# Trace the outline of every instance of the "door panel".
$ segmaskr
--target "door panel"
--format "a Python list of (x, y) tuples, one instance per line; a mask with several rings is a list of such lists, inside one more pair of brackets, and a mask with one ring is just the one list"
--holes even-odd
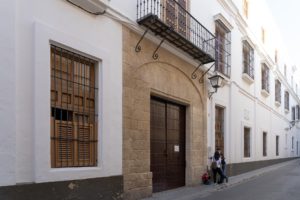
[(185, 107), (167, 102), (157, 99), (151, 99), (151, 138), (151, 165), (150, 167), (153, 174), (153, 191), (156, 192), (183, 186), (185, 185)]

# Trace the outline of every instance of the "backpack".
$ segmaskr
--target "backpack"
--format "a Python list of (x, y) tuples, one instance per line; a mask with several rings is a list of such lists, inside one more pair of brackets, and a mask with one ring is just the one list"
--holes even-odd
[(214, 169), (218, 168), (217, 167), (217, 164), (215, 160), (213, 160), (211, 164), (211, 168)]

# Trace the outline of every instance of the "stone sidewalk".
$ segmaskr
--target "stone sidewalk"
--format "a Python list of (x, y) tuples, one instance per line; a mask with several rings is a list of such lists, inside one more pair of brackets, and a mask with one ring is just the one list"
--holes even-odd
[(182, 187), (177, 189), (165, 191), (164, 192), (154, 193), (152, 197), (143, 199), (144, 200), (193, 200), (200, 197), (204, 197), (207, 196), (216, 191), (222, 190), (227, 188), (232, 187), (243, 182), (251, 180), (257, 177), (274, 170), (278, 169), (287, 165), (293, 162), (297, 162), (300, 160), (298, 159), (294, 159), (296, 160), (289, 161), (266, 167), (235, 176), (229, 177), (229, 181), (230, 182), (219, 185), (212, 184), (210, 185), (206, 185), (200, 184), (196, 186), (190, 186)]

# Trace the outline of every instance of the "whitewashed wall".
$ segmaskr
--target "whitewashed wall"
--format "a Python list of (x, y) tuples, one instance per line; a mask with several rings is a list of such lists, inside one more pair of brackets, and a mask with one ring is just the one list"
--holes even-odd
[[(192, 1), (191, 6), (191, 13), (203, 24), (214, 33), (214, 24), (213, 17), (220, 12), (233, 27), (231, 34), (231, 62), (232, 60), (231, 78), (224, 87), (219, 90), (208, 103), (208, 149), (214, 148), (214, 122), (215, 118), (214, 111), (215, 105), (221, 105), (225, 107), (225, 155), (230, 163), (234, 163), (260, 160), (282, 158), (292, 156), (297, 156), (296, 147), (296, 142), (299, 141), (299, 135), (300, 129), (295, 126), (291, 129), (286, 130), (289, 125), (288, 123), (291, 119), (291, 107), (300, 103), (290, 88), (292, 68), (289, 62), (288, 55), (277, 27), (264, 1), (249, 0), (249, 19), (244, 17), (242, 11), (242, 0), (228, 1), (224, 0), (212, 1)], [(242, 42), (247, 36), (254, 47), (255, 65), (255, 82), (251, 84), (242, 79)], [(264, 96), (261, 93), (261, 63), (265, 62), (270, 68), (270, 96)], [(251, 158), (243, 158), (243, 126), (251, 127)], [(280, 78), (282, 83), (282, 101), (280, 107), (275, 106), (275, 78)], [(286, 113), (284, 110), (284, 90), (288, 90), (290, 94), (290, 112)], [(267, 157), (262, 157), (262, 132), (267, 131)], [(261, 40), (261, 28), (264, 27), (266, 34), (266, 41), (264, 45)], [(284, 64), (288, 65), (287, 81), (282, 77)], [(276, 135), (278, 135), (280, 140), (279, 145), (280, 151), (278, 156), (276, 156)], [(274, 61), (274, 53), (276, 48), (279, 52), (279, 61), (277, 66)], [(294, 137), (294, 149), (292, 149), (292, 137)]]
[[(122, 26), (117, 22), (105, 16), (94, 16), (62, 0), (25, 0), (6, 0), (1, 5), (1, 29), (1, 68), (0, 79), (1, 83), (0, 112), (1, 129), (0, 136), (1, 141), (0, 152), (0, 159), (5, 162), (0, 163), (0, 185), (12, 185), (16, 183), (33, 182), (41, 182), (100, 177), (118, 175), (122, 175)], [(51, 42), (94, 57), (99, 61), (99, 97), (98, 101), (99, 109), (99, 142), (98, 167), (53, 169), (50, 168), (50, 46)]]
[(16, 164), (16, 105), (16, 60), (14, 59), (16, 55), (15, 33), (16, 29), (15, 25), (16, 16), (15, 18), (16, 10), (16, 0), (12, 0), (10, 1), (5, 1), (5, 3), (1, 2), (0, 7), (0, 22), (1, 26), (0, 31), (1, 35), (0, 40), (0, 58), (1, 62), (0, 69), (0, 115), (0, 160), (1, 158), (0, 167), (0, 185), (13, 184), (15, 181), (15, 176), (16, 172), (15, 168)]

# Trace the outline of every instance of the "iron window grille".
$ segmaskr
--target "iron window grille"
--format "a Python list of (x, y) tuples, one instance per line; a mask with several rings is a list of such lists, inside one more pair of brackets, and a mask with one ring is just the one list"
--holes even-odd
[(267, 91), (268, 93), (269, 91), (269, 69), (266, 64), (262, 64), (262, 89)]
[(289, 111), (289, 95), (288, 91), (285, 91), (285, 109)]
[(299, 121), (300, 117), (300, 106), (298, 104), (296, 107), (296, 114), (297, 112), (296, 116)]
[(280, 103), (281, 103), (281, 84), (279, 80), (276, 80), (275, 83), (275, 101), (276, 101)]
[(203, 64), (214, 62), (215, 58), (215, 36), (206, 28), (194, 17), (188, 12), (188, 0), (137, 0), (137, 22), (145, 27), (155, 33), (156, 36), (160, 36), (163, 40), (162, 41), (166, 40), (180, 49), (187, 53), (195, 59), (197, 59)]
[(96, 99), (98, 93), (98, 89), (95, 86), (96, 79), (95, 72), (96, 61), (91, 59), (56, 46), (51, 45), (51, 111), (51, 167), (55, 168), (64, 167), (78, 167), (97, 166), (97, 142), (98, 144)]
[(243, 73), (247, 74), (248, 75), (253, 79), (254, 79), (254, 51), (253, 49), (247, 41), (243, 41)]
[(216, 43), (215, 48), (216, 52), (215, 54), (216, 58), (215, 65), (215, 71), (217, 71), (223, 74), (228, 77), (230, 77), (231, 71), (231, 33), (221, 21), (217, 20), (215, 23), (216, 33), (215, 31)]

